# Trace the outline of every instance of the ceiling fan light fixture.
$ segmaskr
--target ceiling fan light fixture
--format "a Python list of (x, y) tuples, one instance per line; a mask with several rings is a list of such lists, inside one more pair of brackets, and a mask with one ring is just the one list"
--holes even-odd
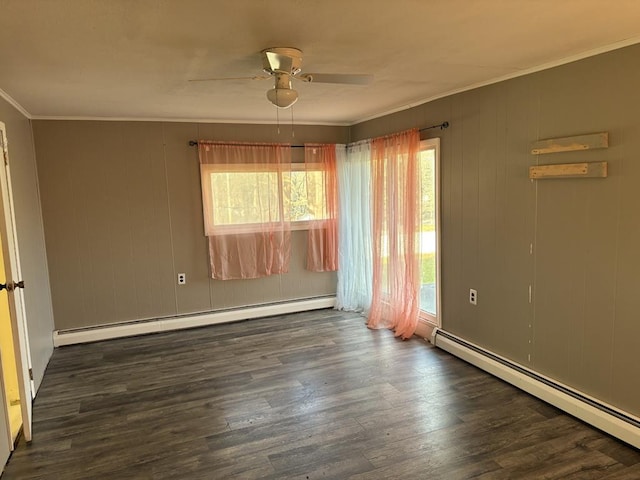
[(288, 88), (274, 88), (269, 90), (268, 90), (266, 95), (269, 101), (273, 104), (279, 108), (286, 109), (293, 105), (298, 99), (298, 91)]
[(367, 85), (373, 80), (373, 76), (366, 74), (338, 74), (316, 73), (301, 73), (302, 57), (302, 51), (292, 47), (274, 47), (261, 50), (263, 69), (269, 76), (210, 78), (201, 80), (239, 80), (246, 79), (259, 80), (272, 78), (276, 81), (274, 87), (265, 93), (270, 102), (279, 108), (284, 109), (291, 107), (298, 99), (298, 92), (291, 88), (292, 79), (310, 83), (330, 83), (352, 85)]

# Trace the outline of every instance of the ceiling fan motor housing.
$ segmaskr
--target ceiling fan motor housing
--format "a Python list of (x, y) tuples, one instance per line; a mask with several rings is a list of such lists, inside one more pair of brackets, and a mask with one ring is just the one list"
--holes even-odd
[(290, 75), (296, 75), (301, 71), (302, 59), (302, 51), (298, 49), (290, 47), (274, 47), (272, 48), (268, 48), (262, 51), (263, 69), (268, 74), (284, 73)]

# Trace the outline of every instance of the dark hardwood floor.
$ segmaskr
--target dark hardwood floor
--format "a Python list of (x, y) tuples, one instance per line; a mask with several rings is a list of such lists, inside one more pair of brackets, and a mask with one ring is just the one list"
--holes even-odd
[(417, 338), (410, 341), (396, 340), (389, 331), (369, 331), (359, 315), (325, 310), (230, 324), (56, 349), (34, 406), (34, 437), (31, 445), (19, 444), (1, 480), (132, 479), (375, 479), (640, 479), (640, 452), (577, 420)]

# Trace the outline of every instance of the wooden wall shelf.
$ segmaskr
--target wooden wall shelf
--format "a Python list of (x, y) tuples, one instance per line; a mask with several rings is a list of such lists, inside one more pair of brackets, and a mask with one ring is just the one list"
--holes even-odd
[(535, 179), (564, 178), (606, 178), (608, 173), (607, 162), (591, 162), (589, 163), (579, 163), (567, 164), (545, 165), (535, 166), (529, 167), (529, 179)]
[(588, 134), (575, 136), (541, 140), (531, 144), (531, 154), (544, 154), (573, 151), (602, 148), (608, 148), (608, 132), (602, 132), (600, 133)]

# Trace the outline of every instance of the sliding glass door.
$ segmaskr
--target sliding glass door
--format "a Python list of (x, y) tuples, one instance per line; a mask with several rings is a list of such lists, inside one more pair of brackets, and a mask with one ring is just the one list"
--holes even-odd
[(440, 311), (440, 290), (439, 279), (440, 275), (439, 246), (439, 145), (439, 139), (422, 140), (419, 159), (420, 163), (421, 214), (420, 249), (420, 274), (421, 278), (420, 299), (420, 317), (430, 323), (439, 326)]

